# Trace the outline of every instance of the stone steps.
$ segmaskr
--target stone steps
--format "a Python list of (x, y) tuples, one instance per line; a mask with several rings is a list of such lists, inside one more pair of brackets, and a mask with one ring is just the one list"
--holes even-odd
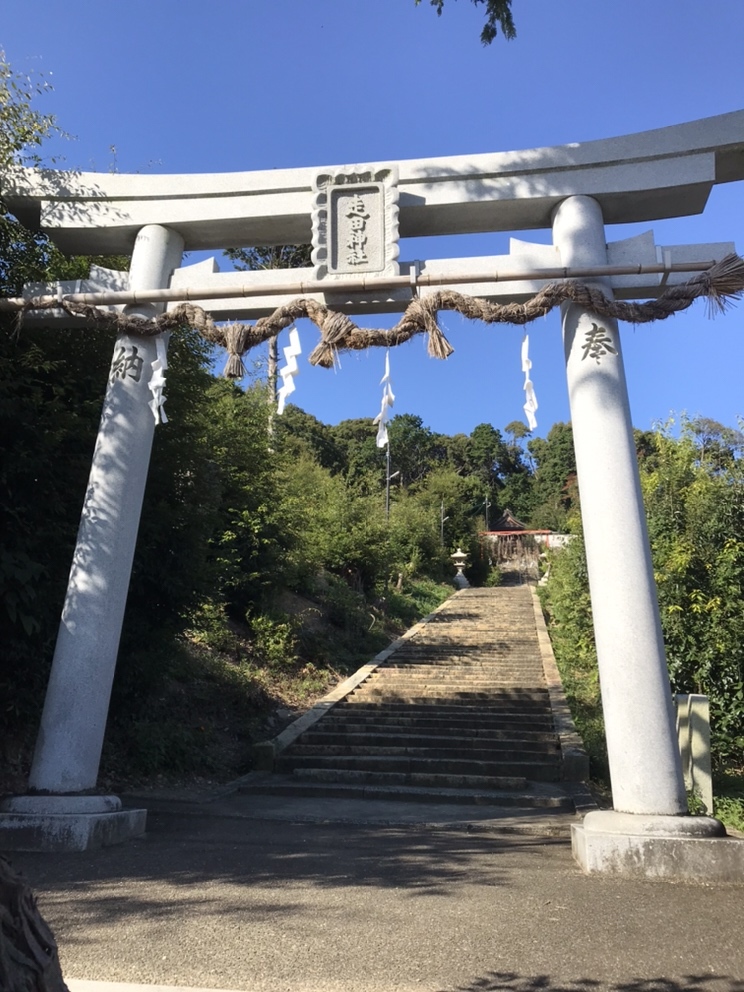
[(363, 782), (304, 780), (297, 777), (283, 778), (272, 776), (263, 782), (258, 781), (240, 791), (261, 795), (281, 795), (303, 797), (307, 796), (346, 799), (372, 799), (394, 801), (451, 804), (487, 805), (508, 808), (566, 810), (573, 810), (573, 802), (569, 796), (549, 791), (538, 784), (527, 783), (524, 789), (506, 789), (467, 787), (441, 787), (387, 784), (383, 785)]
[(417, 744), (371, 744), (367, 742), (356, 744), (323, 744), (314, 741), (292, 747), (292, 756), (335, 757), (402, 757), (436, 759), (464, 759), (468, 761), (528, 762), (540, 761), (554, 763), (555, 758), (560, 758), (559, 752), (547, 742), (542, 746), (524, 747), (473, 746), (475, 742), (462, 742), (454, 741), (442, 746), (424, 742), (419, 738)]
[(438, 710), (434, 711), (429, 707), (422, 707), (414, 714), (404, 711), (390, 712), (379, 710), (335, 717), (330, 714), (323, 722), (323, 729), (329, 732), (349, 732), (349, 729), (359, 728), (357, 732), (363, 733), (371, 729), (380, 732), (430, 732), (433, 728), (445, 733), (488, 735), (495, 734), (513, 735), (517, 732), (523, 737), (538, 733), (555, 739), (551, 715), (544, 713), (540, 715), (530, 714), (529, 730), (525, 730), (525, 715), (521, 713), (484, 714), (463, 708), (450, 711), (445, 726)]
[(430, 699), (420, 704), (401, 701), (384, 705), (362, 702), (344, 704), (343, 709), (334, 719), (348, 722), (352, 721), (381, 722), (389, 724), (414, 720), (433, 720), (445, 726), (473, 726), (510, 728), (516, 725), (535, 727), (545, 726), (552, 730), (554, 717), (546, 707), (522, 706), (514, 704), (501, 706), (489, 705), (487, 709), (483, 706), (474, 706), (465, 702), (443, 705), (439, 699)]
[(294, 779), (309, 782), (360, 784), (372, 784), (382, 786), (404, 786), (425, 787), (434, 789), (449, 788), (465, 788), (483, 790), (492, 789), (504, 791), (517, 790), (524, 792), (527, 788), (527, 781), (524, 776), (514, 775), (479, 775), (474, 772), (468, 773), (425, 771), (383, 771), (376, 769), (354, 769), (309, 767), (295, 770), (292, 774)]
[(323, 753), (298, 754), (293, 747), (292, 753), (280, 756), (277, 763), (277, 771), (293, 773), (299, 769), (331, 770), (335, 772), (382, 772), (394, 775), (436, 775), (475, 776), (485, 781), (490, 778), (516, 777), (536, 781), (558, 781), (560, 777), (560, 761), (547, 759), (518, 761), (455, 757), (417, 757), (406, 754), (400, 755), (387, 755), (368, 752), (360, 755), (340, 754), (327, 755)]
[(571, 808), (572, 798), (561, 785), (562, 759), (544, 676), (530, 592), (526, 587), (461, 592), (393, 651), (390, 657), (276, 756), (273, 775), (245, 787), (250, 792), (307, 795), (369, 796), (431, 802), (485, 803), (497, 806)]
[(469, 750), (474, 749), (509, 751), (517, 748), (521, 751), (556, 751), (555, 736), (547, 733), (529, 738), (516, 732), (507, 736), (499, 736), (473, 733), (469, 735), (461, 731), (449, 735), (442, 732), (425, 734), (418, 730), (407, 733), (397, 728), (388, 728), (388, 733), (378, 731), (374, 732), (353, 728), (344, 732), (322, 731), (308, 731), (303, 736), (304, 745), (295, 745), (295, 751), (309, 745), (352, 749), (356, 747), (374, 748), (379, 747), (432, 748), (443, 747)]
[(391, 673), (383, 676), (379, 675), (370, 680), (364, 689), (383, 687), (395, 692), (403, 688), (434, 688), (439, 687), (447, 691), (456, 690), (460, 688), (481, 691), (488, 691), (496, 693), (511, 690), (532, 688), (534, 690), (540, 690), (540, 680), (536, 673), (531, 671), (520, 676), (519, 673), (505, 673), (496, 677), (485, 675), (473, 676), (454, 674), (435, 675), (431, 671), (418, 675), (398, 675)]
[(381, 708), (394, 712), (413, 707), (422, 710), (429, 709), (433, 706), (442, 707), (443, 716), (458, 711), (479, 711), (494, 715), (499, 714), (518, 714), (526, 717), (543, 712), (549, 715), (550, 711), (548, 701), (540, 701), (475, 693), (466, 695), (446, 694), (417, 695), (403, 694), (385, 696), (356, 694), (348, 700), (345, 707), (346, 711)]

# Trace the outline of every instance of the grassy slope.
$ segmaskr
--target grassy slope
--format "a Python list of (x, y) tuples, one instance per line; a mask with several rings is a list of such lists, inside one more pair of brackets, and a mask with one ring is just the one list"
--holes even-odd
[(283, 592), (267, 610), (243, 625), (228, 621), (219, 610), (203, 610), (194, 625), (169, 656), (167, 674), (135, 719), (113, 721), (106, 734), (99, 785), (105, 789), (126, 790), (165, 783), (188, 782), (199, 784), (228, 781), (250, 770), (252, 743), (273, 736), (309, 706), (450, 595), (452, 588), (426, 580), (408, 583), (403, 591), (390, 590), (373, 604), (335, 580), (327, 580), (310, 597)]

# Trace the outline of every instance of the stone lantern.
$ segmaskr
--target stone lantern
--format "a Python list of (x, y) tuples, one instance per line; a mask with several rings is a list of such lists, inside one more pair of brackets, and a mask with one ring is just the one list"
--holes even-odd
[(453, 581), (456, 588), (460, 589), (469, 588), (470, 585), (466, 577), (464, 576), (463, 571), (467, 561), (467, 554), (458, 546), (457, 551), (450, 556), (457, 570), (456, 574)]

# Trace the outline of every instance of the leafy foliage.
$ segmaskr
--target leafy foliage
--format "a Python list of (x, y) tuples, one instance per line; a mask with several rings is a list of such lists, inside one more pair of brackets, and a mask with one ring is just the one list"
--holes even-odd
[[(511, 40), (516, 37), (516, 30), (511, 11), (512, 0), (471, 0), (475, 5), (486, 5), (486, 22), (481, 32), (481, 40), (484, 45), (490, 44), (497, 35), (499, 27), (506, 39)], [(430, 0), (430, 4), (436, 9), (438, 15), (442, 14), (444, 7), (445, 0)], [(421, 0), (415, 0), (416, 5), (420, 4)]]
[[(718, 768), (740, 764), (744, 746), (744, 510), (744, 467), (738, 456), (738, 432), (715, 431), (714, 445), (708, 429), (701, 435), (700, 422), (683, 420), (679, 436), (675, 436), (672, 422), (639, 439), (641, 477), (671, 683), (674, 692), (706, 694), (711, 702), (712, 752)], [(581, 702), (598, 715), (599, 694), (586, 569), (582, 543), (579, 537), (565, 550), (554, 554), (545, 602), (551, 621), (551, 636), (569, 693), (580, 682), (583, 694)]]
[(744, 471), (733, 444), (709, 444), (696, 429), (695, 422), (683, 421), (680, 438), (673, 438), (670, 424), (659, 429), (655, 436), (655, 459), (642, 476), (657, 587), (672, 685), (675, 691), (704, 693), (710, 697), (715, 753), (719, 762), (740, 757), (744, 749)]
[(576, 479), (576, 467), (571, 424), (557, 423), (550, 428), (546, 439), (536, 438), (528, 441), (528, 450), (535, 463), (532, 522), (535, 527), (569, 532), (579, 525), (579, 503)]
[(311, 258), (312, 246), (308, 244), (299, 245), (281, 245), (275, 246), (226, 249), (224, 254), (233, 261), (237, 270), (267, 270), (308, 267), (312, 264)]
[(12, 165), (39, 165), (41, 160), (38, 151), (45, 140), (54, 134), (61, 134), (53, 115), (40, 113), (32, 104), (35, 98), (49, 91), (51, 87), (43, 76), (31, 76), (16, 72), (8, 62), (4, 51), (0, 50), (0, 176)]

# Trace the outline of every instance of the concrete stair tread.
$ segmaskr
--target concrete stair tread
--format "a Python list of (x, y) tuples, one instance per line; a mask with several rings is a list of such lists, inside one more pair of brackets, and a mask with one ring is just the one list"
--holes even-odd
[(546, 787), (541, 783), (533, 783), (530, 788), (513, 790), (481, 788), (477, 789), (417, 786), (413, 785), (378, 785), (370, 783), (318, 782), (298, 780), (292, 776), (272, 775), (263, 781), (243, 787), (240, 791), (246, 794), (325, 795), (340, 798), (364, 798), (451, 804), (502, 806), (512, 808), (547, 808), (573, 810), (572, 798), (558, 787)]
[(371, 740), (362, 738), (352, 742), (347, 738), (340, 741), (330, 741), (319, 739), (320, 735), (303, 735), (302, 740), (283, 753), (325, 753), (329, 754), (380, 753), (401, 753), (417, 755), (430, 754), (436, 757), (442, 757), (451, 754), (463, 754), (473, 758), (482, 755), (502, 756), (516, 753), (535, 758), (558, 753), (558, 741), (532, 742), (532, 746), (524, 746), (516, 741), (489, 741), (477, 738), (470, 738), (459, 740), (444, 736), (432, 737), (382, 737)]
[(553, 714), (546, 710), (535, 712), (506, 711), (478, 708), (445, 708), (428, 706), (417, 708), (406, 706), (383, 708), (378, 706), (366, 708), (359, 705), (340, 711), (335, 717), (327, 716), (327, 726), (338, 723), (361, 725), (379, 723), (402, 726), (411, 725), (453, 727), (470, 727), (482, 729), (508, 730), (515, 726), (524, 727), (527, 716), (531, 727), (542, 732), (551, 731), (553, 727)]
[(560, 761), (560, 752), (555, 748), (538, 751), (522, 751), (515, 749), (504, 751), (489, 749), (475, 749), (464, 752), (456, 748), (434, 747), (414, 747), (389, 745), (371, 746), (353, 746), (331, 745), (309, 743), (301, 745), (296, 745), (284, 752), (284, 757), (321, 757), (328, 758), (346, 756), (351, 758), (362, 757), (376, 758), (381, 757), (406, 757), (436, 761), (478, 761), (488, 763), (506, 763), (510, 765), (517, 763), (527, 766), (534, 763), (539, 765), (554, 764)]
[(540, 753), (557, 749), (558, 744), (555, 735), (544, 735), (543, 739), (524, 740), (515, 735), (508, 738), (497, 738), (472, 735), (470, 736), (448, 733), (442, 727), (442, 732), (416, 733), (408, 734), (397, 732), (383, 733), (355, 732), (335, 733), (327, 731), (310, 731), (303, 735), (303, 745), (321, 746), (330, 748), (381, 747), (402, 747), (408, 750), (425, 748), (448, 749), (465, 748), (469, 752), (475, 750), (503, 752), (517, 750), (530, 753)]
[[(317, 768), (293, 768), (292, 775), (295, 779), (305, 781), (361, 783), (389, 786), (409, 785), (429, 787), (499, 789), (506, 791), (525, 790), (529, 784), (526, 778), (516, 775), (482, 775), (461, 773), (425, 772), (400, 771), (396, 772), (367, 769)], [(288, 774), (288, 769), (279, 768), (278, 772)]]
[[(512, 710), (523, 712), (549, 707), (549, 694), (540, 692), (528, 696), (524, 695), (508, 694), (503, 691), (469, 699), (458, 696), (422, 696), (423, 702), (419, 703), (406, 702), (406, 706), (429, 706), (432, 699), (443, 709), (450, 707), (459, 709), (466, 705), (481, 709)], [(393, 707), (403, 705), (401, 694), (391, 694), (391, 698), (387, 701), (378, 693), (372, 696), (361, 691), (356, 691), (347, 697), (340, 706), (348, 708), (364, 705), (378, 708), (384, 705)]]
[[(396, 740), (414, 740), (420, 737), (437, 740), (477, 741), (523, 744), (555, 743), (556, 735), (552, 730), (544, 731), (506, 730), (481, 729), (471, 726), (452, 727), (449, 723), (430, 721), (430, 726), (406, 724), (402, 725), (392, 724), (337, 723), (324, 725), (323, 729), (307, 731), (303, 737), (307, 740), (311, 740), (320, 742), (320, 738), (343, 738), (337, 742), (355, 743), (356, 739), (366, 738)], [(325, 743), (337, 743), (333, 739)]]
[(554, 780), (558, 778), (560, 769), (560, 754), (553, 758), (541, 755), (541, 760), (520, 761), (516, 760), (482, 760), (459, 757), (451, 758), (436, 758), (401, 755), (327, 755), (317, 754), (301, 755), (285, 752), (277, 760), (277, 770), (283, 771), (308, 769), (389, 773), (403, 775), (433, 775), (495, 777), (518, 777), (527, 780)]

